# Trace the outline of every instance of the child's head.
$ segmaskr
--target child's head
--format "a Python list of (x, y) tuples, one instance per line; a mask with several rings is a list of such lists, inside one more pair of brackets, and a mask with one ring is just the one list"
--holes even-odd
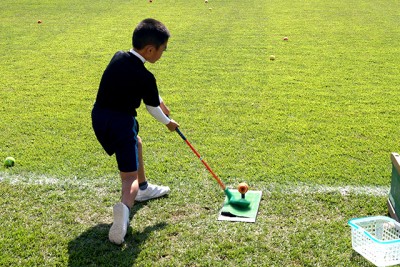
[(161, 45), (166, 44), (170, 36), (169, 32), (165, 25), (158, 21), (154, 19), (149, 18), (140, 22), (133, 32), (132, 41), (133, 48), (140, 50), (144, 48), (148, 45), (152, 45), (157, 49), (159, 49)]

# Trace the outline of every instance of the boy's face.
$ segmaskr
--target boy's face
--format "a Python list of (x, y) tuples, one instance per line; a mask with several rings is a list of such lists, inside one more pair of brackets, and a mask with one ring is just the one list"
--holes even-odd
[(148, 50), (148, 52), (145, 58), (148, 62), (153, 63), (154, 63), (160, 59), (163, 53), (167, 48), (167, 43), (168, 41), (165, 42), (165, 43), (161, 45), (157, 50), (156, 47), (152, 46), (150, 50)]

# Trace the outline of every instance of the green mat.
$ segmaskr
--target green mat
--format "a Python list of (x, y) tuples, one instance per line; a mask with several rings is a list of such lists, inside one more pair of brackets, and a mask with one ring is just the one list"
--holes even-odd
[[(229, 221), (255, 222), (258, 212), (259, 206), (261, 199), (262, 195), (262, 191), (251, 191), (251, 190), (246, 193), (245, 198), (251, 203), (249, 207), (244, 209), (245, 208), (240, 208), (233, 206), (228, 203), (228, 198), (226, 197), (222, 208), (219, 214), (218, 220)], [(241, 198), (241, 194), (236, 190), (232, 190), (228, 190), (232, 193), (233, 197), (237, 198)]]

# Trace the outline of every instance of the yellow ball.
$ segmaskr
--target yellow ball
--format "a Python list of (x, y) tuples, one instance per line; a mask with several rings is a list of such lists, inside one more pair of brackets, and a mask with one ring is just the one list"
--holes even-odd
[(13, 167), (15, 164), (15, 159), (12, 157), (7, 157), (4, 162), (4, 166), (7, 168)]
[(248, 187), (247, 183), (243, 182), (238, 185), (238, 189), (239, 193), (244, 194), (248, 191)]

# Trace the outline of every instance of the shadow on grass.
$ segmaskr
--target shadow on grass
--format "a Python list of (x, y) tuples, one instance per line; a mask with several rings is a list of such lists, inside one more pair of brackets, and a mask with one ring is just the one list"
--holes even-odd
[[(108, 239), (108, 232), (111, 226), (110, 224), (99, 224), (89, 229), (73, 240), (68, 244), (69, 262), (68, 266), (72, 267), (85, 266), (132, 266), (135, 262), (141, 250), (142, 245), (144, 244), (151, 233), (162, 229), (166, 227), (167, 223), (160, 223), (155, 225), (146, 227), (142, 232), (133, 231), (131, 226), (129, 227), (124, 244), (120, 246), (112, 244)], [(144, 204), (137, 204), (132, 211), (133, 216)]]
[(351, 259), (350, 257), (351, 262), (358, 264), (358, 266), (367, 267), (371, 267), (375, 266), (375, 265), (371, 263), (362, 256), (356, 252), (354, 251), (352, 251)]

